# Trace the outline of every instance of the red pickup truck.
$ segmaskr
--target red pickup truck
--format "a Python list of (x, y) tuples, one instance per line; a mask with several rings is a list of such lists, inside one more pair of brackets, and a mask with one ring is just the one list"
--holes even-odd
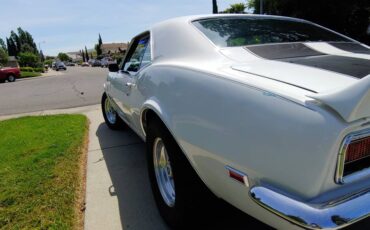
[(9, 82), (13, 82), (18, 78), (20, 77), (20, 69), (18, 68), (6, 67), (4, 68), (0, 68), (0, 82), (5, 82), (7, 80)]

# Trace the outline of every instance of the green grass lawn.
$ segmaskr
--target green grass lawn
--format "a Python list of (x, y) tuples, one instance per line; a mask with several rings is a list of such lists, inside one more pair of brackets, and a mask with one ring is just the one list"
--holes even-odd
[(0, 122), (0, 229), (77, 229), (81, 227), (82, 214), (80, 209), (83, 205), (84, 183), (84, 173), (88, 125), (87, 117), (81, 115), (57, 115), (53, 116), (24, 117)]
[(35, 77), (41, 76), (41, 73), (37, 72), (28, 72), (22, 71), (21, 74), (20, 78), (24, 78)]

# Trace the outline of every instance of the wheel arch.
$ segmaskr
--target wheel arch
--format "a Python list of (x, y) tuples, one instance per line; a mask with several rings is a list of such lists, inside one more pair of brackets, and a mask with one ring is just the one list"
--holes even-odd
[(210, 188), (206, 181), (201, 175), (198, 170), (196, 162), (192, 159), (191, 155), (186, 153), (178, 140), (171, 129), (170, 128), (170, 120), (169, 118), (159, 105), (159, 104), (154, 101), (151, 101), (151, 103), (146, 104), (143, 108), (141, 112), (140, 123), (142, 131), (145, 137), (146, 135), (146, 130), (151, 119), (156, 119), (160, 121), (164, 128), (166, 128), (171, 135), (174, 140), (181, 150), (183, 155), (184, 155), (191, 167), (206, 187), (212, 191), (215, 195), (216, 193), (212, 190)]

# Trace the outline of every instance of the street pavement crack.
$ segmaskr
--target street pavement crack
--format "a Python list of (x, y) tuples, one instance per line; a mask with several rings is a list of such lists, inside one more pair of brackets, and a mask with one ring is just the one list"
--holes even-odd
[(115, 148), (124, 147), (136, 145), (144, 143), (142, 142), (136, 142), (132, 143), (119, 145), (110, 146), (102, 148), (90, 150), (88, 151), (90, 152), (102, 150), (112, 149)]

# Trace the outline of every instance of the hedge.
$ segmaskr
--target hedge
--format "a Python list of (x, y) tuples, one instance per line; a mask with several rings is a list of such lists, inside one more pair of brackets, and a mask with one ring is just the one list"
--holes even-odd
[(41, 68), (26, 67), (20, 67), (21, 72), (45, 72), (44, 68), (40, 67)]

